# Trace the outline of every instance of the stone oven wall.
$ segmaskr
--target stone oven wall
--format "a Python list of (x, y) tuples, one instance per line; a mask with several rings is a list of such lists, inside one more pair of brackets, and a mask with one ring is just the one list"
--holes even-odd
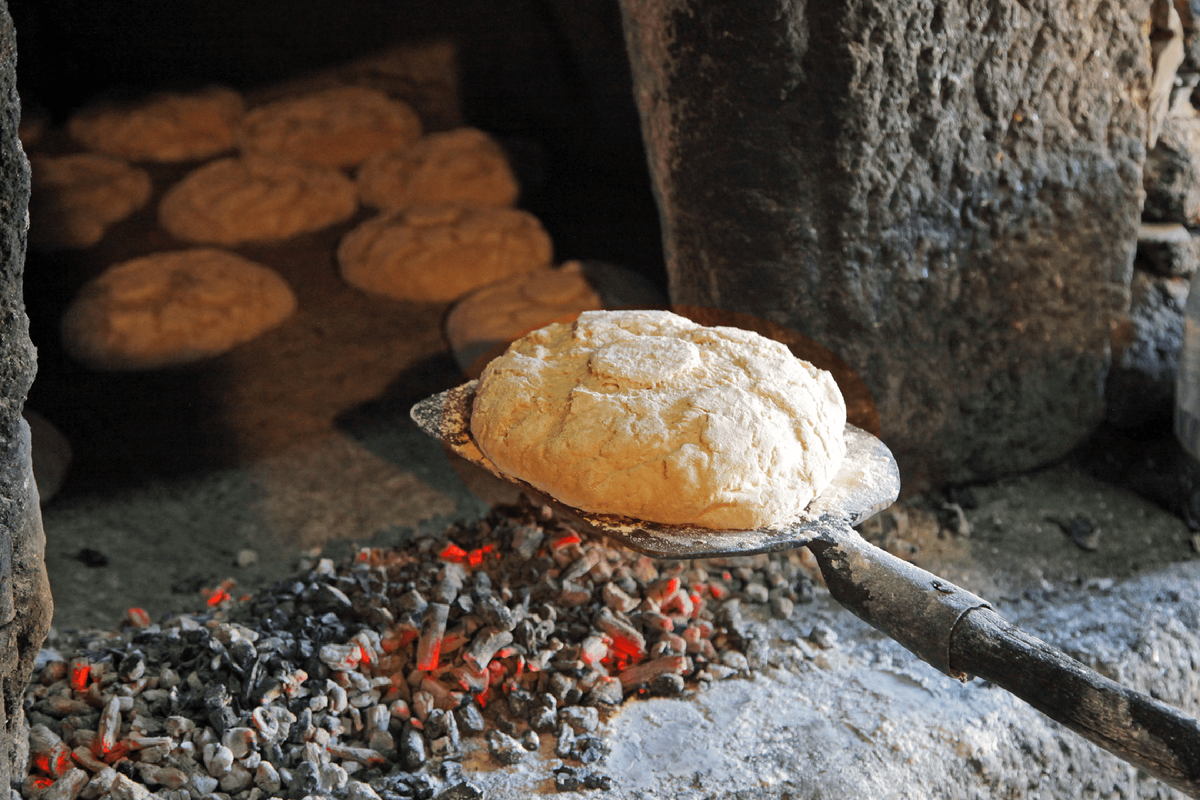
[(14, 31), (6, 4), (0, 0), (0, 790), (7, 790), (11, 778), (23, 770), (24, 758), (20, 745), (24, 740), (23, 698), (34, 662), (50, 624), (51, 602), (43, 560), (44, 542), (36, 487), (33, 482), (29, 428), (20, 415), (35, 371), (35, 354), (29, 337), (22, 292), (29, 186), (29, 167), (17, 137), (19, 102), (16, 89), (16, 53)]
[(1149, 71), (1148, 2), (971, 0), (802, 4), (764, 0), (733, 5), (690, 0), (622, 0), (635, 84), (661, 214), (672, 299), (754, 313), (821, 341), (862, 373), (879, 405), (884, 438), (898, 456), (908, 490), (1027, 469), (1067, 453), (1101, 421), (1112, 324), (1128, 307), (1130, 274), (1141, 204)]

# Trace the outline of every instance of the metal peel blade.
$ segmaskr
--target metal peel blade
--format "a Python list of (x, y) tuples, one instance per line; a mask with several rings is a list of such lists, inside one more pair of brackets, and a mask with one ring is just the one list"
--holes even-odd
[(662, 558), (693, 558), (751, 554), (792, 549), (862, 522), (892, 504), (899, 494), (900, 475), (893, 454), (878, 438), (852, 425), (845, 426), (847, 453), (837, 474), (829, 485), (800, 516), (786, 522), (754, 530), (719, 530), (694, 526), (661, 524), (615, 515), (593, 513), (566, 506), (524, 482), (501, 472), (481, 451), (470, 436), (470, 414), (476, 386), (475, 380), (422, 401), (411, 410), (412, 418), (425, 433), (443, 442), (450, 451), (500, 478), (521, 486), (528, 494), (587, 529), (601, 534), (639, 552)]

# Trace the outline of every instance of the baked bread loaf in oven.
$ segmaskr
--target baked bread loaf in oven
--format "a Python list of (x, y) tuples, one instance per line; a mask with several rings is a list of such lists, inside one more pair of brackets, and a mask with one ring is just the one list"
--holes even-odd
[(237, 136), (239, 146), (244, 153), (278, 156), (327, 166), (354, 167), (375, 152), (412, 145), (420, 138), (422, 131), (421, 121), (414, 110), (404, 102), (392, 99), (382, 92), (359, 86), (344, 86), (321, 90), (292, 98), (282, 99), (249, 111), (243, 119)]
[(376, 153), (366, 160), (358, 170), (356, 181), (362, 203), (388, 211), (397, 211), (416, 205), (451, 203), (508, 206), (515, 204), (519, 194), (518, 183), (502, 147), (483, 131), (472, 128), (461, 128), (428, 135), (410, 147)]
[(553, 254), (551, 239), (536, 217), (516, 208), (483, 206), (432, 205), (414, 207), (372, 218), (350, 230), (338, 245), (337, 258), (341, 275), (347, 283), (365, 292), (401, 300), (443, 302), (453, 300), (477, 288), (525, 272), (550, 269)]
[(47, 251), (89, 248), (100, 242), (109, 226), (128, 217), (148, 201), (152, 193), (152, 182), (148, 173), (119, 159), (92, 153), (78, 153), (62, 156), (35, 156), (31, 157), (31, 183), (29, 244), (32, 248)]
[(68, 131), (76, 141), (91, 150), (136, 161), (176, 162), (209, 157), (233, 149), (235, 129), (244, 112), (244, 102), (239, 92), (223, 87), (214, 87), (192, 93), (157, 93), (135, 102), (94, 104), (77, 113), (68, 123)]
[(519, 478), (568, 505), (589, 512), (615, 514), (662, 523), (748, 531), (797, 516), (834, 476), (845, 454), (846, 405), (832, 375), (794, 357), (785, 345), (740, 328), (704, 327), (667, 311), (590, 311), (571, 324), (553, 324), (524, 336), (482, 372), (472, 410), (470, 432), (483, 453), (504, 473)]
[(288, 283), (275, 271), (230, 252), (209, 247), (188, 250), (156, 253), (117, 264), (86, 284), (67, 309), (61, 324), (64, 347), (77, 361), (98, 370), (143, 370), (177, 366), (218, 355), (255, 338), (293, 314), (298, 303)]
[(193, 171), (167, 191), (160, 202), (158, 212), (160, 225), (178, 239), (192, 243), (230, 245), (252, 242), (276, 242), (300, 234), (316, 231), (350, 218), (358, 208), (357, 196), (352, 182), (339, 169), (266, 156), (228, 157), (210, 162)]

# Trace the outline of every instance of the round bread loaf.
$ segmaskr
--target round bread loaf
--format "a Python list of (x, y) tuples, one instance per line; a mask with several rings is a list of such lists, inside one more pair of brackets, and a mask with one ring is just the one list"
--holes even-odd
[(445, 317), (445, 331), (454, 356), (464, 370), (469, 371), (476, 359), (527, 332), (583, 311), (603, 309), (603, 301), (588, 282), (580, 262), (570, 261), (553, 270), (539, 270), (518, 275), (484, 286), (461, 299)]
[(845, 454), (846, 407), (832, 375), (794, 357), (783, 344), (741, 329), (702, 326), (666, 311), (594, 311), (583, 313), (573, 325), (553, 324), (521, 338), (483, 371), (472, 410), (471, 433), (483, 453), (503, 472), (525, 481), (566, 504), (588, 512), (617, 514), (660, 523), (749, 530), (794, 518), (830, 482)]
[(148, 173), (121, 160), (98, 154), (81, 153), (62, 156), (35, 156), (31, 158), (31, 183), (29, 244), (32, 248), (43, 250), (80, 249), (93, 246), (103, 238), (108, 226), (127, 217), (147, 202), (152, 192), (152, 182)]
[(97, 370), (146, 370), (179, 365), (215, 356), (256, 337), (286, 319), (296, 309), (297, 301), (286, 281), (271, 269), (224, 250), (204, 248), (152, 254), (115, 265), (85, 285), (66, 311), (61, 325), (64, 347), (73, 358)]
[(343, 86), (318, 91), (297, 97), (280, 100), (249, 111), (244, 118), (238, 134), (239, 145), (244, 152), (288, 157), (299, 161), (337, 167), (354, 167), (375, 152), (412, 145), (420, 138), (422, 130), (420, 119), (411, 107), (376, 90), (358, 86)]
[(440, 205), (416, 207), (370, 219), (350, 231), (338, 245), (337, 258), (341, 274), (348, 284), (366, 292), (403, 300), (442, 302), (453, 300), (474, 289), (515, 274), (549, 268), (553, 257), (550, 238), (536, 217), (524, 211), (505, 207)]
[(159, 206), (159, 222), (164, 229), (183, 241), (205, 244), (233, 245), (248, 242), (270, 242), (321, 229), (351, 217), (357, 209), (357, 197), (352, 182), (336, 168), (263, 156), (247, 156), (213, 161), (193, 171), (164, 194)]
[(451, 203), (509, 206), (515, 203), (519, 194), (518, 185), (503, 148), (484, 132), (473, 128), (462, 128), (428, 135), (411, 147), (377, 153), (364, 162), (357, 173), (357, 186), (363, 203), (388, 211), (395, 211), (416, 205)]
[(229, 88), (215, 87), (193, 93), (157, 93), (134, 103), (107, 103), (90, 106), (72, 117), (68, 124), (68, 132), (77, 142), (94, 151), (138, 161), (175, 162), (210, 157), (233, 148), (235, 128), (244, 111), (244, 101), (239, 93)]

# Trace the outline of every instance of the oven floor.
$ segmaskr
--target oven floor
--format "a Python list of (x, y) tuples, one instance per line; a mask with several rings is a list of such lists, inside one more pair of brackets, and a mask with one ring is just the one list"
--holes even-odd
[[(43, 508), (47, 564), (55, 600), (55, 638), (80, 629), (114, 630), (134, 607), (154, 618), (204, 609), (205, 591), (232, 579), (243, 595), (307, 567), (318, 557), (346, 558), (359, 546), (400, 544), (416, 530), (479, 517), (487, 507), (462, 481), (439, 446), (421, 435), (407, 416), (413, 402), (464, 379), (441, 333), (447, 307), (371, 298), (344, 285), (332, 265), (337, 238), (361, 219), (277, 246), (238, 248), (240, 253), (279, 271), (296, 289), (300, 310), (279, 328), (219, 358), (191, 366), (148, 373), (92, 373), (66, 359), (57, 342), (57, 317), (83, 281), (104, 266), (151, 250), (175, 247), (146, 211), (125, 222), (86, 256), (29, 256), (27, 301), (40, 367), (28, 404), (64, 432), (75, 454), (65, 484)], [(788, 620), (756, 619), (774, 654), (752, 679), (729, 680), (696, 697), (628, 703), (607, 725), (614, 747), (604, 769), (619, 782), (611, 797), (807, 797), (811, 796), (912, 797), (1004, 794), (1056, 796), (1087, 773), (1101, 796), (1117, 785), (1130, 797), (1157, 796), (1159, 784), (1058, 728), (1006, 694), (978, 682), (962, 685), (943, 677), (861, 624), (821, 592)], [(1167, 675), (1143, 644), (1163, 640), (1200, 656), (1200, 638), (1171, 624), (1178, 611), (1199, 605), (1200, 567), (1191, 533), (1178, 517), (1091, 467), (1114, 460), (1109, 456), (1074, 459), (1031, 473), (971, 488), (970, 497), (956, 496), (969, 526), (954, 535), (917, 522), (934, 517), (947, 498), (932, 495), (907, 500), (896, 546), (913, 554), (918, 564), (992, 601), (1000, 612), (1045, 639), (1119, 675), (1130, 686), (1196, 702), (1184, 676)], [(550, 744), (517, 767), (497, 769), (479, 752), (464, 764), (497, 799), (552, 791)], [(1096, 550), (1083, 550), (1061, 528), (1078, 517), (1094, 526)], [(838, 634), (833, 648), (814, 647), (809, 636), (818, 622)], [(580, 241), (600, 241), (615, 221), (599, 218)]]
[[(204, 610), (204, 592), (230, 579), (246, 594), (312, 564), (318, 556), (346, 559), (358, 545), (399, 545), (416, 529), (482, 516), (486, 506), (465, 486), (438, 445), (422, 436), (407, 416), (412, 402), (463, 379), (440, 333), (445, 308), (374, 300), (344, 287), (326, 263), (331, 241), (318, 237), (250, 255), (283, 271), (300, 294), (300, 312), (283, 326), (221, 358), (179, 370), (129, 375), (89, 373), (62, 358), (31, 305), (43, 366), (29, 403), (62, 429), (71, 440), (76, 457), (62, 491), (45, 506), (46, 561), (56, 602), (52, 647), (78, 629), (115, 630), (132, 606), (154, 618)], [(617, 782), (605, 798), (708, 798), (1001, 796), (1061, 796), (1087, 773), (1097, 796), (1162, 797), (1160, 784), (1060, 728), (1011, 696), (978, 681), (964, 685), (940, 675), (818, 593), (787, 621), (750, 614), (771, 651), (752, 679), (729, 679), (696, 696), (627, 702), (604, 728), (613, 749), (601, 768)], [(1139, 688), (1198, 712), (1185, 674), (1166, 674), (1142, 644), (1200, 652), (1200, 637), (1171, 624), (1178, 610), (1200, 606), (1200, 564), (1183, 521), (1128, 489), (1099, 479), (1076, 463), (1067, 462), (972, 489), (965, 515), (971, 531), (952, 535), (927, 524), (943, 500), (913, 497), (902, 509), (909, 524), (900, 537), (921, 565), (994, 602), (1005, 617)], [(463, 772), (496, 800), (553, 792), (553, 741), (515, 766), (498, 768), (476, 740), (468, 741)], [(1058, 526), (1076, 517), (1088, 518), (1099, 531), (1096, 551), (1081, 550)], [(832, 646), (820, 647), (810, 635), (820, 625), (837, 634)]]

